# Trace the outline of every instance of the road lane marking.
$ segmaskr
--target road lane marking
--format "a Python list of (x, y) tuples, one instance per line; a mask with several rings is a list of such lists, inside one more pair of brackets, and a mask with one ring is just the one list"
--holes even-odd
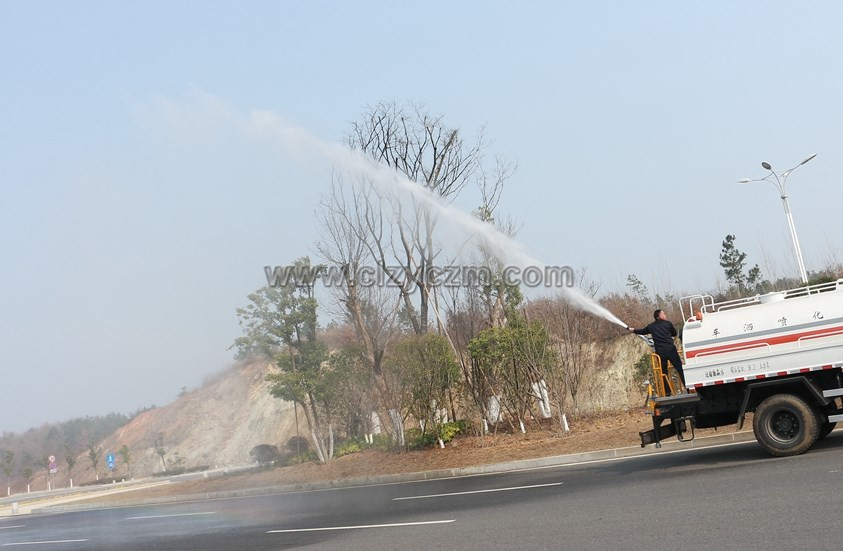
[(155, 519), (159, 518), (182, 517), (187, 516), (210, 515), (216, 514), (216, 512), (197, 512), (195, 513), (169, 514), (163, 515), (155, 515), (141, 516), (129, 517), (123, 519), (125, 520)]
[(0, 526), (0, 530), (4, 529), (19, 528), (27, 526), (25, 525), (12, 525), (10, 526)]
[(556, 486), (563, 484), (562, 482), (555, 482), (557, 483), (552, 483), (532, 485), (513, 487), (480, 490), (448, 493), (415, 496), (401, 497), (393, 498), (393, 501), (432, 498), (463, 495), (485, 493), (509, 491), (543, 487)]
[(1, 545), (3, 546), (12, 546), (35, 545), (57, 544), (70, 543), (86, 542), (90, 539), (70, 539), (68, 540), (59, 540), (39, 541), (21, 542), (7, 543)]
[(347, 530), (358, 529), (381, 528), (399, 527), (428, 525), (452, 523), (455, 522), (455, 518), (450, 520), (428, 521), (370, 525), (363, 525), (332, 527), (309, 528), (299, 529), (291, 529), (271, 530), (266, 532), (267, 534), (278, 533), (291, 533), (302, 532), (325, 531)]

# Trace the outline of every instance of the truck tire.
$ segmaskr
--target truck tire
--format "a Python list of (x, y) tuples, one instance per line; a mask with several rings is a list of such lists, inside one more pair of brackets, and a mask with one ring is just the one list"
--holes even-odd
[(824, 439), (827, 435), (831, 433), (835, 427), (836, 423), (834, 422), (824, 422), (820, 427), (818, 435), (818, 441)]
[(777, 394), (767, 398), (756, 408), (753, 420), (753, 431), (758, 442), (767, 452), (775, 456), (790, 456), (802, 454), (806, 451), (817, 441), (820, 429), (818, 419), (810, 405), (798, 396), (790, 394)]

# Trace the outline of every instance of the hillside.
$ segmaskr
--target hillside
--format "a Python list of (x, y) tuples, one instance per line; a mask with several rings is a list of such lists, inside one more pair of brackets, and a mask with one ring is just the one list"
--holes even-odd
[[(98, 469), (100, 477), (108, 476), (104, 456), (109, 452), (115, 453), (117, 466), (115, 476), (146, 476), (162, 470), (161, 459), (155, 449), (155, 438), (161, 433), (168, 467), (207, 465), (211, 467), (246, 463), (250, 460), (248, 453), (253, 446), (263, 443), (282, 444), (295, 434), (295, 419), (292, 405), (269, 395), (264, 377), (270, 368), (264, 363), (238, 364), (219, 375), (199, 389), (185, 394), (168, 405), (143, 412), (100, 443), (103, 453)], [(79, 455), (73, 475), (75, 485), (94, 478), (86, 450)], [(58, 487), (67, 485), (67, 465), (63, 461), (54, 479)], [(117, 451), (123, 444), (129, 448), (131, 468), (127, 469)], [(39, 473), (31, 486), (41, 489), (45, 484), (45, 474)], [(300, 426), (303, 431), (306, 425), (301, 418)]]

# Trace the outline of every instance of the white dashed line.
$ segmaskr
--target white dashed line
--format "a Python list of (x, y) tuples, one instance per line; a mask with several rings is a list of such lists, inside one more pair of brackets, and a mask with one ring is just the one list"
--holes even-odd
[(60, 544), (67, 543), (73, 543), (86, 542), (90, 539), (71, 539), (69, 540), (61, 540), (39, 541), (22, 542), (6, 543), (1, 546), (12, 546), (35, 545)]
[(199, 512), (195, 513), (190, 513), (174, 514), (160, 515), (138, 516), (125, 518), (124, 520), (130, 520), (153, 519), (163, 518), (178, 517), (193, 516), (206, 515), (212, 515), (217, 513), (215, 512)]
[(304, 532), (325, 531), (346, 530), (359, 529), (382, 528), (398, 527), (427, 525), (451, 523), (455, 522), (455, 518), (450, 520), (428, 521), (416, 522), (369, 525), (343, 526), (341, 527), (327, 527), (315, 528), (293, 529), (271, 530), (266, 532), (269, 534), (274, 533), (289, 533)]
[(561, 482), (553, 483), (512, 487), (492, 489), (488, 489), (471, 491), (437, 494), (393, 498), (393, 501), (419, 499), (454, 496), (463, 495), (485, 493), (509, 491), (543, 487), (563, 485), (562, 481)]

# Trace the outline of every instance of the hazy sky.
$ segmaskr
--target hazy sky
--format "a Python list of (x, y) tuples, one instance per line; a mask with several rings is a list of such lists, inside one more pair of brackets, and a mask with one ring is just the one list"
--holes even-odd
[[(490, 150), (519, 163), (499, 208), (524, 225), (518, 239), (546, 263), (583, 267), (607, 289), (620, 289), (631, 272), (655, 289), (708, 290), (721, 275), (717, 254), (727, 232), (770, 275), (797, 275), (784, 215), (774, 188), (767, 184), (737, 185), (737, 178), (763, 176), (762, 159), (784, 170), (815, 152), (819, 156), (790, 179), (791, 204), (809, 269), (843, 258), (839, 213), (843, 193), (836, 174), (843, 150), (842, 5), (829, 2), (414, 2), (48, 2), (0, 1), (0, 233), (2, 260), (0, 275), (0, 430), (20, 430), (43, 422), (164, 404), (231, 363), (230, 344), (239, 333), (234, 309), (265, 282), (263, 267), (313, 253), (318, 230), (313, 213), (330, 180), (330, 165), (310, 151), (290, 151), (250, 126), (254, 111), (268, 112), (326, 142), (341, 141), (350, 123), (379, 100), (418, 101), (470, 135), (485, 124)], [(469, 210), (477, 203), (469, 192), (458, 203)]]

